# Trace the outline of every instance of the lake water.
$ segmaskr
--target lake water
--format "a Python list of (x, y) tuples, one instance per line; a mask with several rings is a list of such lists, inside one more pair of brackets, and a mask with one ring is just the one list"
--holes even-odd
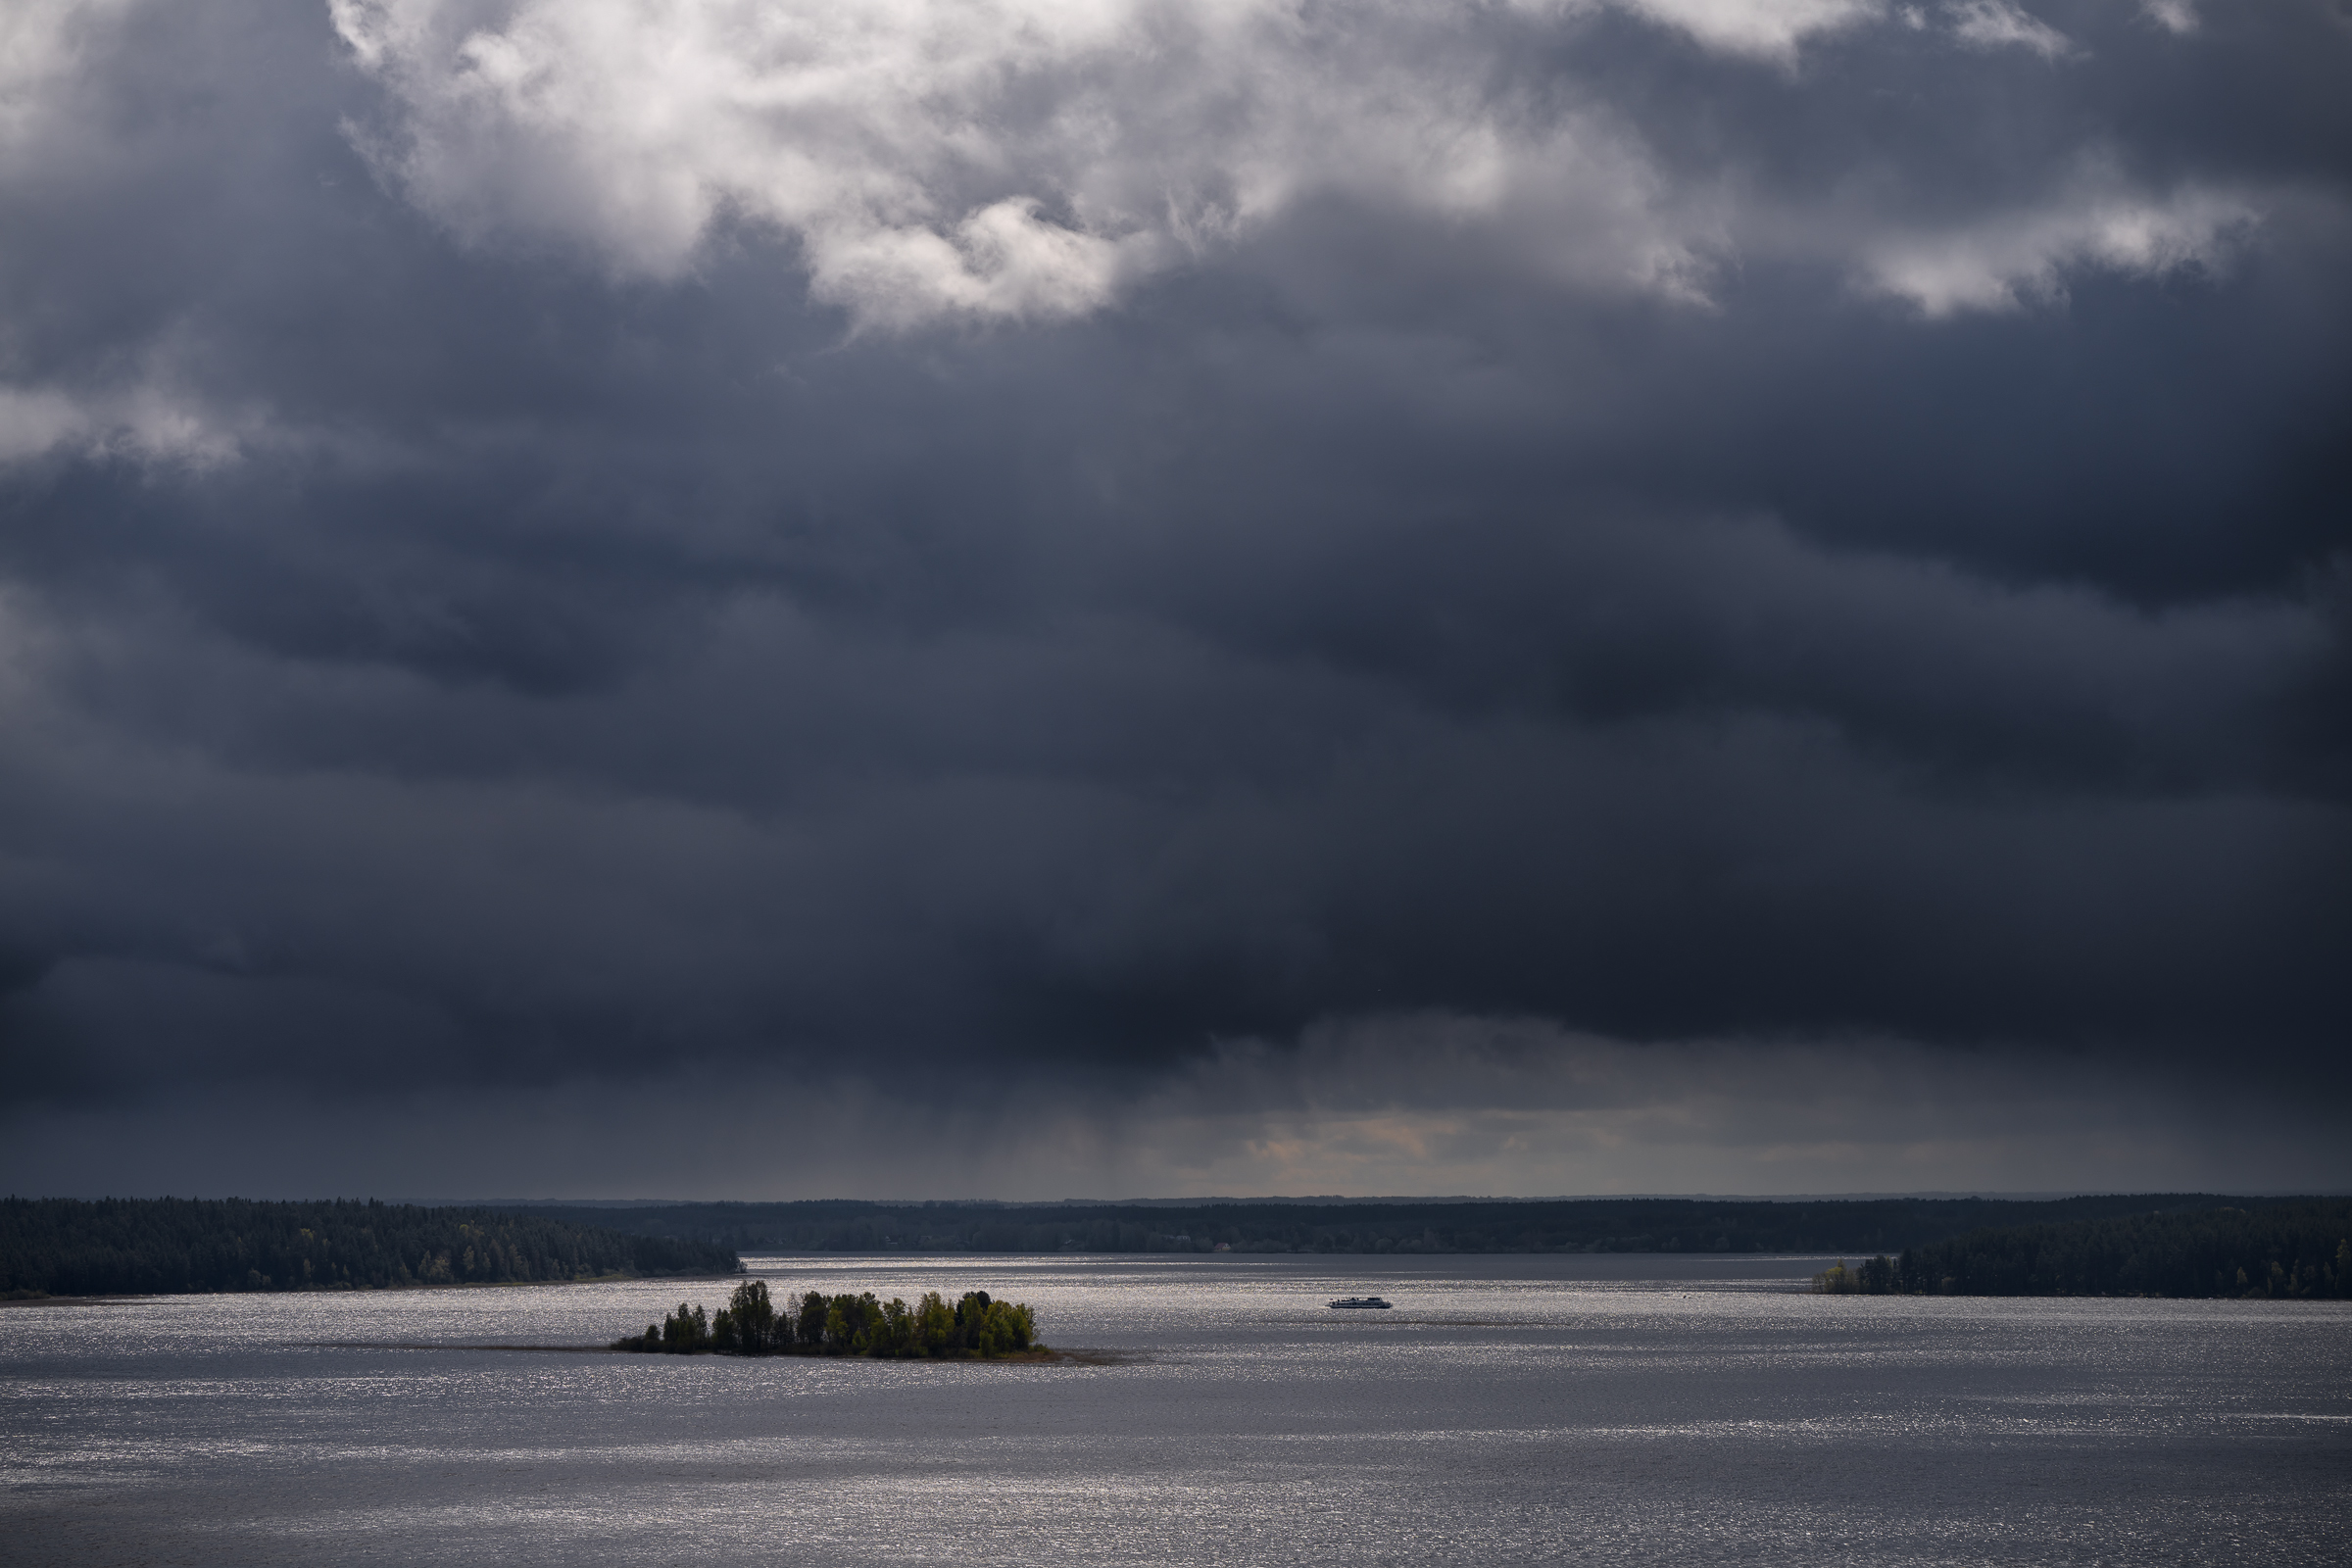
[[(1111, 1364), (1007, 1365), (631, 1356), (570, 1349), (640, 1328), (684, 1296), (715, 1306), (724, 1285), (681, 1282), (318, 1296), (188, 1298), (0, 1310), (0, 1560), (52, 1563), (586, 1563), (1325, 1564), (1742, 1562), (2342, 1564), (2352, 1560), (2352, 1308), (2329, 1303), (1818, 1298), (1797, 1289), (1822, 1260), (1690, 1257), (956, 1257), (751, 1260), (772, 1290), (987, 1291), (1032, 1303), (1050, 1344), (1114, 1352)], [(1388, 1296), (1396, 1311), (1334, 1312), (1324, 1301), (1359, 1292)]]

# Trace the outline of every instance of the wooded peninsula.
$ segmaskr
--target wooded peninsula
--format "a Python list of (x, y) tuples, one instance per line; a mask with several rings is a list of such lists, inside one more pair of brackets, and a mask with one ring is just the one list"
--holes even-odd
[(1027, 1305), (994, 1300), (986, 1291), (966, 1293), (951, 1306), (939, 1292), (925, 1293), (911, 1307), (900, 1298), (881, 1302), (871, 1292), (829, 1296), (812, 1290), (777, 1308), (763, 1281), (741, 1283), (713, 1316), (684, 1301), (662, 1322), (613, 1342), (612, 1349), (668, 1353), (784, 1354), (885, 1357), (1000, 1358), (1046, 1348), (1036, 1343), (1034, 1313)]
[(1874, 1256), (1850, 1268), (1841, 1262), (1816, 1276), (1813, 1289), (1824, 1294), (2014, 1296), (2131, 1296), (2218, 1298), (2352, 1299), (2352, 1200), (2280, 1201), (2254, 1208), (2230, 1206), (2044, 1225), (1984, 1229), (1950, 1240)]
[(735, 1250), (706, 1240), (650, 1236), (543, 1215), (350, 1200), (283, 1202), (237, 1200), (0, 1200), (0, 1298), (368, 1289), (741, 1273)]

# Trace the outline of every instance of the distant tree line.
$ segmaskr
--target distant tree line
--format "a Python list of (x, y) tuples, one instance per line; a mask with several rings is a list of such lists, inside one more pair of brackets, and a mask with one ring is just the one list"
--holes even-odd
[(762, 1281), (738, 1284), (729, 1300), (713, 1315), (684, 1301), (663, 1321), (613, 1342), (612, 1348), (637, 1352), (836, 1355), (890, 1357), (994, 1357), (1037, 1348), (1033, 1313), (1027, 1305), (994, 1300), (986, 1291), (966, 1293), (951, 1306), (937, 1291), (924, 1294), (912, 1306), (898, 1298), (882, 1302), (871, 1293), (827, 1295), (811, 1291), (778, 1308)]
[(707, 1241), (624, 1233), (567, 1218), (350, 1200), (279, 1202), (239, 1200), (35, 1200), (0, 1199), (0, 1296), (97, 1295), (351, 1289), (729, 1273), (742, 1270), (734, 1250)]
[(714, 1202), (622, 1208), (551, 1206), (526, 1210), (649, 1235), (699, 1240), (745, 1252), (1158, 1252), (1444, 1253), (1566, 1252), (1892, 1252), (1994, 1226), (2093, 1219), (2151, 1211), (2252, 1204), (2260, 1200), (2198, 1195), (2135, 1195), (2054, 1200), (1917, 1199), (1790, 1201), (1685, 1199), (1435, 1202), (1210, 1203), (1193, 1205), (884, 1203), (839, 1200), (764, 1203)]
[(1980, 1296), (2133, 1296), (2239, 1298), (2352, 1298), (2352, 1200), (2299, 1200), (2249, 1208), (2229, 1207), (1983, 1230), (1846, 1267), (1842, 1262), (1815, 1277), (1815, 1290), (1831, 1294), (1944, 1294)]

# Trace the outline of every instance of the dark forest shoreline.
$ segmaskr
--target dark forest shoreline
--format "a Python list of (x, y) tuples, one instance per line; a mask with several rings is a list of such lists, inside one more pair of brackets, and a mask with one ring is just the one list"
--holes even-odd
[(573, 1205), (438, 1208), (368, 1201), (271, 1202), (237, 1200), (0, 1200), (0, 1305), (91, 1302), (163, 1295), (446, 1288), (671, 1278), (719, 1280), (742, 1274), (741, 1250), (828, 1256), (950, 1252), (1402, 1256), (1488, 1253), (1809, 1255), (1873, 1259), (1815, 1283), (1830, 1294), (2047, 1294), (2341, 1298), (2352, 1283), (2352, 1200), (2146, 1194), (2050, 1200), (1647, 1200), (1158, 1205), (885, 1204), (845, 1200), (589, 1207)]
[[(652, 1276), (634, 1273), (615, 1273), (544, 1279), (400, 1284), (352, 1288), (357, 1294), (526, 1290), (581, 1285), (626, 1283), (656, 1278), (684, 1282), (732, 1280), (735, 1273), (715, 1270), (708, 1273), (667, 1273)], [(103, 1305), (190, 1297), (260, 1294), (306, 1294), (303, 1288), (286, 1292), (202, 1291), (114, 1292), (80, 1295), (16, 1291), (0, 1295), (0, 1308), (74, 1305)], [(313, 1287), (307, 1294), (318, 1294), (327, 1289)]]
[(25, 1298), (367, 1290), (679, 1277), (722, 1277), (742, 1272), (735, 1251), (708, 1241), (630, 1234), (571, 1219), (464, 1207), (432, 1208), (371, 1200), (264, 1201), (241, 1200), (0, 1200), (0, 1297)]
[(1899, 1255), (1878, 1254), (1849, 1269), (1842, 1260), (1813, 1279), (1817, 1294), (2034, 1297), (2141, 1297), (2174, 1298), (2328, 1300), (2352, 1298), (2352, 1200), (2328, 1200), (2140, 1214), (2064, 1224), (1992, 1228), (1903, 1250)]

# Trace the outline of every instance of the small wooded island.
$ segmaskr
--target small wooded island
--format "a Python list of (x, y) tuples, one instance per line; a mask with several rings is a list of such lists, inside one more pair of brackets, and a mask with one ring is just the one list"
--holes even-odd
[(969, 1292), (951, 1306), (939, 1292), (927, 1292), (911, 1306), (902, 1299), (878, 1300), (873, 1293), (825, 1295), (813, 1290), (777, 1307), (763, 1281), (742, 1283), (714, 1315), (683, 1301), (664, 1321), (612, 1343), (612, 1349), (638, 1352), (831, 1355), (882, 1357), (1000, 1358), (1046, 1349), (1036, 1342), (1034, 1315), (1028, 1305), (992, 1299), (987, 1292)]

